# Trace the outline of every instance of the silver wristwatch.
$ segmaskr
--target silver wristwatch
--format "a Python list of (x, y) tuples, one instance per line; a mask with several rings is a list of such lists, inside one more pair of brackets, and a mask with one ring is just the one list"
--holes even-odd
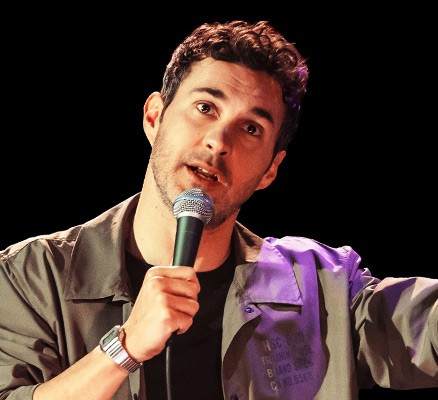
[(123, 347), (121, 335), (123, 335), (124, 331), (120, 325), (116, 325), (103, 336), (100, 341), (100, 348), (112, 358), (114, 362), (124, 368), (131, 373), (137, 370), (142, 364), (137, 362), (131, 358)]

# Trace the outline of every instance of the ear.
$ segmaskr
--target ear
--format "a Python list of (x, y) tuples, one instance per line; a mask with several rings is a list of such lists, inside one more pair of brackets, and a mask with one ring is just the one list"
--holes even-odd
[(163, 102), (161, 96), (159, 92), (153, 92), (148, 98), (145, 103), (143, 109), (143, 127), (147, 137), (151, 145), (154, 143), (156, 135), (158, 130), (160, 117), (163, 106)]
[(283, 151), (278, 152), (271, 163), (270, 167), (268, 169), (265, 173), (256, 189), (257, 190), (259, 190), (263, 189), (267, 187), (273, 182), (277, 175), (279, 165), (280, 165), (286, 155), (286, 150), (281, 150)]

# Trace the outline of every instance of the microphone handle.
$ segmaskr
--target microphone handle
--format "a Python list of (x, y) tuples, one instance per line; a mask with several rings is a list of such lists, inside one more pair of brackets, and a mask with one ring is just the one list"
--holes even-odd
[(172, 265), (177, 266), (194, 266), (195, 261), (204, 226), (204, 222), (199, 218), (192, 216), (182, 216), (177, 219), (177, 227), (175, 239), (173, 262)]
[[(194, 266), (195, 260), (204, 226), (204, 222), (199, 218), (192, 216), (180, 216), (177, 220), (177, 227), (175, 239), (173, 263), (174, 266)], [(177, 334), (175, 330), (171, 335), (166, 344), (166, 384), (167, 400), (172, 400), (172, 396), (171, 373), (170, 369), (171, 363), (171, 353), (172, 341), (176, 336)]]

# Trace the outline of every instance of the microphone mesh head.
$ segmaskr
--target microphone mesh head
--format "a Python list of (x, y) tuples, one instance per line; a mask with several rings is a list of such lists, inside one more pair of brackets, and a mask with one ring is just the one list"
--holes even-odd
[(178, 218), (184, 215), (189, 215), (194, 216), (202, 220), (204, 224), (208, 224), (213, 216), (214, 206), (210, 196), (198, 188), (191, 188), (182, 192), (173, 202), (173, 213), (176, 218)]

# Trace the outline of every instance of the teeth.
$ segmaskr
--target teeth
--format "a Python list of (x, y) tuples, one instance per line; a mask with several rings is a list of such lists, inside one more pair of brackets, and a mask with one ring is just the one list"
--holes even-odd
[(206, 177), (215, 181), (219, 180), (218, 179), (217, 176), (202, 168), (198, 167), (194, 169), (196, 170), (195, 171), (200, 174)]

